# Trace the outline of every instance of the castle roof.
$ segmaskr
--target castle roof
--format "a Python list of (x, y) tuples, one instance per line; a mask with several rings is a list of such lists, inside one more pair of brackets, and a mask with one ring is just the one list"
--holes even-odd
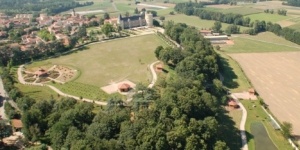
[(141, 17), (141, 19), (145, 19), (145, 15), (143, 14), (139, 15), (136, 15), (127, 17), (123, 17), (120, 15), (119, 17), (120, 21), (126, 21), (131, 20), (129, 21), (139, 20)]

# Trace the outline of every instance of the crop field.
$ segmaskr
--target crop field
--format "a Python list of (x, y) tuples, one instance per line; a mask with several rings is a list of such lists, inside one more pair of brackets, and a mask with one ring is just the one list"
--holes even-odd
[(149, 65), (156, 60), (154, 53), (155, 48), (160, 45), (166, 46), (164, 42), (155, 35), (151, 34), (142, 36), (123, 39), (119, 39), (102, 43), (93, 44), (88, 46), (86, 50), (79, 51), (63, 56), (34, 63), (26, 67), (28, 68), (52, 64), (51, 65), (55, 64), (68, 66), (76, 68), (80, 74), (73, 82), (75, 83), (68, 83), (64, 85), (54, 84), (57, 87), (68, 94), (72, 94), (89, 98), (96, 98), (103, 97), (103, 93), (95, 92), (95, 90), (100, 90), (100, 87), (110, 84), (112, 82), (118, 82), (127, 79), (136, 83), (140, 82), (145, 83), (149, 83), (152, 78), (150, 71), (148, 69)]
[(300, 23), (295, 24), (288, 27), (296, 30), (300, 32)]
[(267, 22), (269, 22), (269, 21), (274, 23), (280, 21), (285, 20), (291, 18), (291, 16), (285, 16), (276, 14), (262, 13), (256, 13), (258, 14), (253, 14), (245, 16), (246, 17), (248, 17), (252, 20), (250, 21), (261, 20), (259, 21), (263, 20)]
[(259, 13), (263, 12), (263, 10), (254, 8), (253, 7), (243, 6), (235, 6), (225, 5), (227, 7), (219, 7), (224, 5), (211, 5), (210, 5), (205, 8), (205, 9), (219, 12), (226, 13), (231, 13), (236, 14), (247, 15)]
[(225, 46), (222, 48), (225, 52), (234, 53), (242, 53), (263, 52), (269, 52), (290, 51), (298, 51), (300, 50), (300, 46), (296, 44), (286, 40), (283, 38), (279, 37), (272, 33), (268, 32), (264, 33), (262, 33), (255, 36), (245, 35), (237, 35), (233, 37), (232, 38), (235, 44), (233, 45), (229, 45)]
[[(206, 29), (212, 28), (212, 25), (213, 27), (215, 21), (211, 20), (203, 20), (198, 17), (194, 16), (187, 16), (182, 14), (178, 14), (176, 15), (172, 15), (166, 16), (166, 20), (172, 20), (176, 23), (185, 23), (191, 26), (193, 26), (199, 29), (205, 28)], [(222, 23), (222, 29), (225, 30), (229, 25), (230, 24)], [(240, 27), (241, 31), (248, 29), (247, 27)]]
[(251, 124), (251, 133), (253, 134), (255, 143), (255, 149), (258, 150), (274, 150), (278, 149), (276, 147), (271, 140), (268, 135), (264, 126), (261, 122), (255, 122)]
[(300, 110), (300, 105), (299, 101), (300, 97), (300, 75), (299, 77), (300, 69), (298, 66), (300, 62), (300, 52), (278, 52), (276, 53), (252, 53), (230, 54), (232, 58), (239, 62), (244, 71), (259, 94), (264, 100), (270, 110), (276, 117), (280, 122), (284, 121), (289, 122), (294, 126), (293, 130), (293, 134), (300, 135), (300, 128), (296, 128), (300, 126), (299, 116)]

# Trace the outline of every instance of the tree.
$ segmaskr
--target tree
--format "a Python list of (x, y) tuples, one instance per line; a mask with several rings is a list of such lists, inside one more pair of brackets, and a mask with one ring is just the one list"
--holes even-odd
[(99, 20), (99, 24), (102, 25), (104, 24), (105, 19), (104, 18), (100, 18)]
[(105, 14), (104, 12), (103, 18), (106, 19), (110, 19), (110, 15), (106, 12)]
[(214, 24), (213, 28), (212, 26), (213, 31), (218, 33), (221, 32), (222, 25), (220, 21), (215, 21)]
[(108, 23), (104, 24), (101, 28), (102, 33), (103, 33), (108, 37), (112, 34), (110, 33), (114, 31), (114, 29), (113, 25), (112, 25)]
[(226, 144), (225, 142), (218, 141), (215, 143), (214, 150), (229, 150), (229, 149)]
[(139, 14), (139, 12), (137, 8), (134, 9), (134, 14)]
[(236, 25), (229, 25), (226, 29), (226, 31), (225, 29), (226, 34), (231, 35), (232, 34), (236, 34), (240, 32), (240, 28)]
[(164, 49), (162, 46), (158, 46), (155, 50), (155, 55), (158, 60), (160, 56), (160, 52)]
[(158, 18), (162, 21), (166, 19), (165, 18), (164, 16), (160, 16), (160, 18)]
[(172, 11), (168, 14), (173, 15), (175, 14), (174, 11)]
[(129, 17), (130, 15), (128, 11), (126, 11), (125, 14), (126, 17)]
[(286, 138), (290, 138), (292, 134), (292, 128), (293, 128), (291, 123), (287, 122), (283, 122), (281, 127), (282, 129), (283, 136)]

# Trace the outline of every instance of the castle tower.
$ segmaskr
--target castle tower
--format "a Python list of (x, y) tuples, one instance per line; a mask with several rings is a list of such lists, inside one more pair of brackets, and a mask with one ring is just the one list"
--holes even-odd
[(72, 16), (75, 17), (76, 15), (76, 13), (74, 9), (72, 9)]
[(146, 14), (145, 15), (145, 19), (148, 27), (153, 27), (153, 17), (152, 13), (148, 13)]

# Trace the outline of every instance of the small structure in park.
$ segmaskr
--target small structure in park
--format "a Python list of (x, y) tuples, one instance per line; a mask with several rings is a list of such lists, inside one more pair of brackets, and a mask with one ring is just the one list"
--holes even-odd
[(128, 92), (131, 88), (131, 86), (130, 85), (126, 83), (123, 83), (119, 85), (118, 88), (120, 92)]
[(230, 101), (229, 99), (228, 106), (234, 108), (238, 108), (239, 107), (237, 103), (236, 101), (235, 103), (235, 101), (231, 99)]
[(20, 119), (12, 119), (11, 122), (13, 129), (14, 132), (22, 131), (21, 130), (23, 127), (23, 125)]
[(163, 69), (163, 64), (159, 64), (157, 65), (156, 66), (156, 70), (158, 71), (162, 71)]
[(41, 68), (42, 69), (40, 69), (33, 74), (37, 77), (39, 77), (45, 76), (49, 73), (47, 71)]
[(250, 88), (248, 91), (250, 96), (251, 96), (255, 95), (255, 91), (254, 88)]

